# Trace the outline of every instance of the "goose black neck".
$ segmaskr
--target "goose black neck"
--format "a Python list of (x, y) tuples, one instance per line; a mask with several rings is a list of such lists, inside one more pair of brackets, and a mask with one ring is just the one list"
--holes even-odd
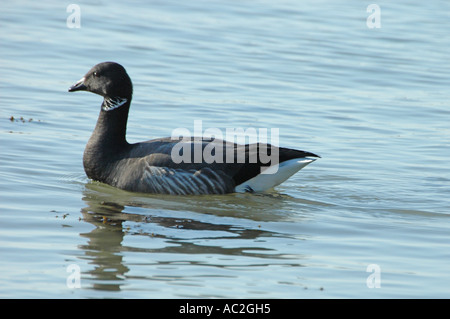
[(90, 142), (94, 142), (103, 149), (113, 150), (128, 144), (126, 140), (126, 133), (129, 109), (130, 107), (131, 98), (127, 98), (125, 103), (115, 109), (105, 110), (105, 106), (107, 106), (107, 97), (104, 98), (95, 129), (91, 137)]
[(94, 180), (106, 182), (110, 173), (109, 168), (109, 164), (113, 163), (125, 156), (129, 145), (126, 139), (126, 132), (128, 116), (131, 99), (130, 97), (124, 104), (119, 107), (105, 111), (103, 103), (96, 126), (86, 146), (83, 157), (83, 163), (85, 171), (88, 177)]

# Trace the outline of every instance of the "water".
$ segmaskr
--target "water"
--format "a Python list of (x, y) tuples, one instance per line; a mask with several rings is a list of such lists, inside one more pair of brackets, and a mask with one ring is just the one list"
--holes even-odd
[[(450, 36), (450, 5), (447, 1), (377, 2), (381, 10), (381, 28), (367, 28), (367, 5), (357, 1), (284, 1), (201, 1), (107, 2), (81, 3), (81, 28), (67, 28), (67, 4), (55, 1), (38, 2), (26, 1), (3, 2), (0, 17), (0, 140), (0, 296), (4, 298), (441, 298), (450, 298), (449, 252), (450, 203), (450, 109), (448, 105)], [(202, 120), (203, 128), (280, 128), (280, 145), (307, 150), (323, 156), (268, 194), (172, 197), (127, 193), (86, 179), (82, 166), (82, 152), (96, 122), (101, 98), (89, 93), (67, 93), (67, 88), (81, 77), (95, 63), (112, 60), (124, 64), (134, 83), (134, 95), (127, 134), (130, 143), (168, 135), (179, 126), (193, 130), (194, 120)], [(72, 267), (81, 271), (78, 289), (75, 273), (68, 272)]]

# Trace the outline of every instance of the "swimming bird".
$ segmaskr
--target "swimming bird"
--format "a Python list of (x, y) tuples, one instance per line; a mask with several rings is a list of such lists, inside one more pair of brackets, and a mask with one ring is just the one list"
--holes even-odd
[[(91, 68), (83, 78), (69, 88), (68, 92), (87, 91), (103, 96), (99, 117), (94, 130), (84, 150), (83, 159), (84, 170), (89, 178), (125, 190), (135, 192), (178, 195), (201, 194), (222, 194), (236, 192), (263, 192), (280, 184), (303, 167), (316, 160), (319, 156), (309, 152), (279, 147), (264, 143), (242, 144), (212, 138), (196, 137), (172, 137), (160, 138), (138, 143), (128, 143), (126, 139), (127, 122), (133, 90), (132, 82), (123, 66), (114, 62), (102, 62)], [(267, 156), (273, 156), (274, 161), (267, 162)], [(201, 149), (201, 159), (194, 154)]]

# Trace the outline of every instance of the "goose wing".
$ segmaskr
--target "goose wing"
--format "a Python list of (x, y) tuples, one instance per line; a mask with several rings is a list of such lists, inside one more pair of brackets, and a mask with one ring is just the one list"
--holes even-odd
[[(140, 157), (139, 164), (139, 169), (133, 169), (134, 172), (140, 172), (139, 182), (129, 186), (134, 191), (153, 193), (176, 194), (220, 194), (238, 191), (262, 191), (277, 185), (313, 160), (303, 160), (306, 158), (319, 157), (312, 153), (284, 148), (273, 147), (268, 144), (256, 144), (242, 145), (215, 139), (208, 139), (192, 138), (188, 140), (184, 139), (160, 138), (134, 145), (133, 153), (135, 157)], [(254, 180), (266, 168), (285, 162), (290, 162), (289, 169), (285, 169), (281, 172), (274, 171), (273, 176), (267, 171), (263, 179)], [(136, 181), (136, 176), (130, 180)], [(299, 162), (303, 164), (292, 165)], [(279, 165), (284, 168), (287, 165)]]

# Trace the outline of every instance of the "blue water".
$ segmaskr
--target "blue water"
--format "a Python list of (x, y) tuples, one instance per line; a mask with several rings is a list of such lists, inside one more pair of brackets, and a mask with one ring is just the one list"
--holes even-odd
[[(0, 5), (0, 297), (12, 298), (450, 298), (450, 125), (449, 89), (450, 85), (450, 3), (446, 1), (379, 2), (381, 28), (368, 28), (368, 5), (359, 1), (169, 1), (114, 1), (80, 2), (80, 28), (68, 28), (68, 3), (56, 2), (9, 1)], [(265, 195), (240, 194), (179, 197), (133, 194), (88, 180), (82, 168), (82, 152), (96, 122), (102, 98), (85, 92), (67, 93), (67, 89), (98, 62), (115, 61), (125, 66), (134, 83), (134, 95), (127, 132), (130, 143), (170, 135), (174, 129), (183, 127), (193, 131), (194, 120), (202, 120), (203, 128), (280, 128), (280, 145), (318, 153), (323, 157)]]

